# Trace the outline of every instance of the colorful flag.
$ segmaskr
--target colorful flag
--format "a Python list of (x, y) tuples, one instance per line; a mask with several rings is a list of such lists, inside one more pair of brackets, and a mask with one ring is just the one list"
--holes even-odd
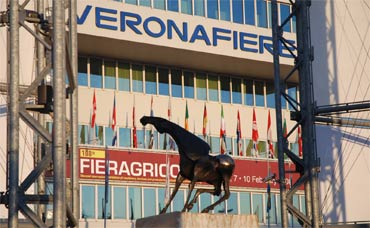
[(298, 134), (297, 139), (298, 147), (298, 151), (299, 157), (302, 157), (303, 155), (302, 138), (301, 129), (301, 126), (298, 126)]
[(117, 123), (116, 120), (116, 100), (114, 95), (113, 111), (112, 116), (112, 123), (111, 127), (113, 131), (112, 146), (115, 146), (117, 138), (116, 123)]
[(132, 111), (133, 127), (133, 148), (137, 148), (137, 135), (136, 130), (135, 115), (135, 98), (134, 96), (133, 113)]
[(256, 157), (260, 156), (258, 154), (258, 139), (259, 137), (257, 125), (256, 118), (255, 110), (253, 108), (253, 117), (252, 128), (252, 132), (253, 148), (254, 156)]
[[(150, 138), (148, 148), (151, 149), (153, 148), (154, 142), (154, 134), (153, 125), (151, 125), (150, 128)], [(154, 116), (153, 105), (153, 95), (151, 98), (151, 105), (150, 116), (154, 117), (152, 116)]]
[(94, 89), (93, 100), (93, 111), (91, 119), (91, 128), (93, 129), (95, 127), (96, 111), (96, 100), (95, 91)]
[(224, 117), (223, 106), (221, 106), (221, 118), (220, 135), (221, 143), (220, 150), (221, 154), (224, 154), (226, 151), (227, 150), (226, 145), (226, 135), (225, 122)]
[(242, 139), (241, 127), (240, 114), (238, 109), (237, 118), (237, 128), (236, 132), (237, 136), (237, 146), (238, 154), (239, 156), (243, 156), (242, 146), (242, 142), (241, 137)]
[(187, 130), (189, 130), (189, 122), (188, 124), (189, 119), (188, 121), (189, 117), (188, 108), (187, 102), (186, 100), (186, 104), (185, 119), (185, 127), (183, 127)]
[(268, 157), (270, 158), (274, 158), (274, 149), (272, 141), (272, 135), (271, 122), (270, 111), (269, 109), (268, 115), (268, 119), (267, 134), (268, 150)]
[(207, 132), (206, 133), (206, 128), (208, 120), (207, 113), (206, 104), (204, 104), (204, 108), (203, 121), (203, 131), (202, 131), (204, 139), (206, 140)]

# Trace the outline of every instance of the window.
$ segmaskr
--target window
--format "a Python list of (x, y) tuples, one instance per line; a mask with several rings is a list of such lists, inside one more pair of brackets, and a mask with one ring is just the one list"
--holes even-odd
[[(297, 86), (292, 84), (288, 84), (287, 87), (288, 87), (287, 90), (287, 94), (296, 101), (297, 101)], [(292, 110), (294, 109), (292, 105), (289, 104), (289, 109)], [(295, 105), (293, 101), (294, 107), (296, 107), (297, 109), (296, 103)]]
[(232, 138), (230, 137), (225, 137), (226, 145), (226, 153), (228, 154), (232, 153)]
[(200, 207), (200, 211), (201, 211), (212, 204), (211, 197), (211, 195), (209, 194), (201, 194), (199, 197)]
[(245, 155), (249, 157), (253, 157), (254, 156), (253, 147), (253, 140), (249, 139), (246, 139), (246, 144), (244, 144), (248, 146), (247, 147), (245, 151)]
[(158, 71), (159, 89), (159, 94), (162, 95), (169, 95), (169, 82), (168, 69), (164, 68), (159, 68)]
[(243, 86), (244, 100), (244, 104), (247, 105), (252, 106), (254, 105), (253, 92), (253, 81), (251, 80), (244, 80)]
[(245, 24), (254, 25), (255, 25), (255, 5), (254, 0), (244, 0), (244, 4), (245, 20)]
[(207, 17), (209, 18), (218, 19), (218, 1), (212, 0), (207, 0)]
[(202, 73), (197, 73), (196, 78), (197, 95), (197, 99), (200, 100), (205, 100), (207, 99), (206, 86), (206, 75)]
[(140, 4), (141, 6), (145, 6), (150, 7), (151, 5), (151, 0), (140, 0)]
[[(199, 200), (199, 195), (198, 198), (196, 202), (194, 204), (192, 210), (191, 208), (191, 212), (195, 212), (199, 213), (199, 202), (198, 204)], [(191, 194), (190, 200), (191, 198), (192, 200), (196, 192), (196, 190), (194, 189)]]
[(107, 219), (111, 219), (112, 218), (111, 207), (111, 201), (112, 203), (111, 194), (111, 186), (109, 186), (107, 190), (108, 192), (108, 200), (106, 204), (105, 201), (105, 186), (103, 185), (99, 185), (98, 188), (98, 219), (103, 219), (106, 212), (106, 217)]
[(181, 211), (183, 209), (184, 205), (184, 190), (179, 190), (175, 196), (173, 200), (173, 210), (171, 211)]
[(144, 200), (145, 204), (143, 217), (145, 217), (152, 216), (156, 214), (156, 194), (155, 189), (151, 188), (144, 188), (143, 190)]
[(230, 92), (230, 81), (229, 77), (224, 77), (220, 79), (221, 89), (221, 102), (226, 103), (230, 103), (231, 99)]
[(254, 82), (255, 84), (255, 98), (256, 106), (264, 107), (265, 106), (264, 95), (264, 82), (260, 81), (256, 81)]
[(267, 28), (267, 10), (266, 1), (264, 0), (256, 0), (257, 2), (257, 23), (258, 27), (260, 27)]
[(251, 214), (251, 202), (250, 193), (246, 192), (240, 192), (240, 213), (243, 214)]
[(194, 15), (203, 16), (204, 16), (205, 12), (204, 7), (205, 9), (204, 4), (204, 0), (194, 0)]
[(90, 60), (90, 87), (95, 88), (102, 88), (102, 59), (92, 58)]
[(124, 91), (130, 91), (130, 65), (127, 63), (118, 63), (118, 84), (119, 90)]
[[(280, 3), (280, 22), (281, 24), (289, 17), (290, 13), (290, 5), (286, 4), (284, 4)], [(283, 27), (283, 31), (290, 32), (291, 32), (291, 21), (289, 20)]]
[(230, 195), (229, 199), (227, 201), (227, 212), (230, 214), (238, 214), (238, 197), (237, 193), (233, 192), (231, 192)]
[[(238, 145), (237, 138), (236, 136), (233, 140), (233, 155), (238, 156), (243, 156), (246, 154), (242, 151), (245, 151), (243, 150), (244, 144), (243, 146), (244, 142), (243, 144), (244, 140), (242, 138), (240, 139), (241, 143), (241, 152), (238, 153)], [(243, 155), (240, 155), (241, 154)]]
[(112, 89), (116, 89), (116, 66), (115, 61), (104, 61), (104, 68), (105, 88)]
[(137, 130), (137, 144), (138, 148), (145, 148), (144, 134), (144, 130)]
[(236, 78), (232, 78), (232, 99), (234, 104), (242, 104), (242, 100), (241, 85), (241, 79)]
[(263, 195), (261, 194), (256, 193), (252, 193), (253, 206), (252, 207), (252, 213), (257, 215), (258, 217), (259, 222), (262, 223), (264, 220), (263, 211)]
[(88, 86), (88, 82), (87, 67), (87, 58), (83, 57), (78, 57), (78, 85), (81, 86)]
[(215, 75), (209, 75), (208, 78), (208, 82), (209, 100), (212, 101), (219, 101), (219, 97), (218, 82), (218, 77)]
[(149, 94), (157, 94), (156, 74), (156, 68), (151, 66), (146, 66), (145, 69), (145, 85), (146, 93)]
[(233, 22), (242, 24), (243, 22), (243, 5), (242, 0), (232, 0), (232, 8)]
[[(165, 201), (166, 189), (164, 188), (158, 188), (158, 211), (160, 212), (165, 205)], [(170, 208), (168, 208), (167, 210), (168, 212)]]
[(84, 185), (82, 186), (81, 187), (81, 192), (82, 196), (81, 203), (82, 212), (81, 217), (84, 218), (95, 218), (95, 186), (88, 186)]
[(126, 192), (126, 187), (115, 187), (113, 188), (114, 202), (114, 210), (113, 208), (114, 214), (114, 218), (117, 219), (127, 219), (127, 207)]
[(211, 137), (210, 142), (211, 152), (214, 153), (220, 153), (220, 137)]
[(167, 0), (167, 9), (170, 11), (178, 12), (179, 10), (178, 0)]
[(88, 134), (89, 131), (88, 130), (89, 126), (87, 125), (80, 125), (78, 126), (79, 136), (79, 144), (88, 144), (89, 139)]
[(258, 156), (262, 158), (267, 158), (267, 153), (266, 142), (264, 141), (258, 141)]
[(172, 95), (173, 97), (177, 97), (181, 98), (182, 96), (182, 81), (181, 70), (173, 70), (172, 68), (171, 73), (171, 89)]
[[(113, 143), (114, 133), (111, 127), (109, 126), (110, 127), (105, 127), (105, 138), (106, 140), (105, 145), (108, 146), (113, 146)], [(116, 144), (117, 146), (117, 143)]]
[(128, 188), (129, 198), (129, 216), (130, 220), (135, 220), (142, 217), (142, 212), (141, 214), (142, 209), (142, 205), (141, 188), (137, 187), (130, 187)]
[(126, 3), (130, 4), (137, 5), (137, 0), (125, 0)]
[(267, 210), (268, 200), (268, 194), (265, 194), (266, 201), (266, 205), (267, 217), (268, 215), (267, 219), (270, 219), (270, 223), (272, 224), (276, 224), (277, 222), (276, 215), (277, 217), (276, 210), (276, 206), (275, 195), (274, 193), (270, 193), (270, 202), (271, 208), (268, 212)]
[(185, 71), (184, 74), (184, 92), (185, 98), (194, 98), (194, 76), (192, 72)]
[(267, 107), (271, 108), (275, 108), (275, 91), (274, 84), (272, 83), (266, 83), (266, 99)]
[(231, 17), (230, 19), (230, 1), (228, 0), (220, 0), (220, 18), (221, 20), (230, 21)]
[[(150, 126), (152, 127), (148, 127), (151, 129), (146, 130), (146, 142), (147, 148), (152, 149), (157, 149), (158, 135), (156, 131), (155, 132), (154, 127)], [(153, 134), (153, 139), (152, 137)]]
[(132, 83), (133, 91), (136, 92), (143, 92), (143, 78), (142, 65), (132, 65)]
[(131, 145), (130, 141), (131, 135), (131, 129), (129, 128), (119, 128), (119, 146), (122, 147), (130, 147)]
[(192, 15), (192, 1), (190, 0), (181, 0), (181, 11), (182, 13)]
[(159, 9), (160, 9), (164, 10), (165, 8), (165, 0), (155, 0), (154, 2), (153, 0), (154, 8)]

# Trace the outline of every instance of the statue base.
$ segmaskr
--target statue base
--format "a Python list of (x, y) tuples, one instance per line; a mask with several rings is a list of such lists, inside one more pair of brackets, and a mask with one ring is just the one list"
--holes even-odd
[(136, 228), (145, 227), (187, 227), (192, 228), (197, 227), (201, 227), (205, 228), (210, 227), (236, 227), (257, 228), (259, 227), (258, 223), (258, 219), (256, 215), (242, 215), (220, 214), (196, 213), (189, 213), (173, 212), (144, 218), (136, 220)]

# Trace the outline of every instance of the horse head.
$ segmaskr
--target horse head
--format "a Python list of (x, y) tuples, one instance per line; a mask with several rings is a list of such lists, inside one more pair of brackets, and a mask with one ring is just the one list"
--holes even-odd
[(140, 120), (140, 121), (144, 126), (148, 124), (152, 124), (157, 130), (159, 133), (163, 133), (165, 132), (166, 124), (168, 121), (164, 119), (159, 117), (143, 116)]

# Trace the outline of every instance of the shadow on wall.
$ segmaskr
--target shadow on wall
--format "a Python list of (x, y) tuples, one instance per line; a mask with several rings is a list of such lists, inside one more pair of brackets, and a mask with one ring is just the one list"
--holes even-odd
[[(311, 32), (312, 42), (315, 52), (315, 59), (313, 63), (314, 96), (318, 106), (323, 105), (339, 103), (338, 90), (338, 81), (337, 55), (335, 30), (335, 12), (334, 1), (312, 1), (311, 11), (311, 24), (312, 28)], [(336, 183), (343, 183), (343, 165), (342, 161), (335, 158), (340, 157), (337, 153), (342, 153), (341, 148), (341, 132), (335, 132), (334, 129), (326, 126), (321, 126), (316, 128), (317, 151), (321, 164), (321, 173), (319, 174), (320, 188), (320, 207), (322, 214), (324, 223), (332, 221), (346, 220), (345, 193), (343, 189), (339, 194), (332, 194), (335, 187)]]

